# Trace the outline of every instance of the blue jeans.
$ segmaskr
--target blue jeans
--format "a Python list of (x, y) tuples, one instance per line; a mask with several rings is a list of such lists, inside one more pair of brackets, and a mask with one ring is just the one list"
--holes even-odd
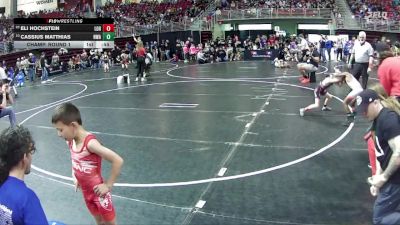
[(396, 184), (387, 183), (382, 187), (381, 187), (373, 208), (373, 225), (396, 225), (400, 224), (400, 212), (398, 208), (400, 204), (400, 185)]
[(41, 79), (42, 81), (46, 81), (48, 78), (48, 72), (46, 68), (44, 66), (42, 69), (42, 75)]
[(333, 48), (326, 48), (326, 49), (328, 56), (330, 62), (331, 60), (331, 49)]
[(326, 61), (326, 57), (325, 52), (326, 49), (324, 48), (320, 48), (320, 60), (322, 58), (324, 62)]
[(15, 114), (12, 108), (13, 107), (7, 107), (0, 110), (0, 118), (4, 117), (8, 115), (9, 117), (9, 119), (11, 127), (15, 127), (16, 125), (16, 119)]
[(35, 71), (35, 69), (34, 68), (30, 68), (29, 67), (28, 72), (30, 79), (30, 81), (33, 82), (34, 80), (35, 73), (34, 75)]

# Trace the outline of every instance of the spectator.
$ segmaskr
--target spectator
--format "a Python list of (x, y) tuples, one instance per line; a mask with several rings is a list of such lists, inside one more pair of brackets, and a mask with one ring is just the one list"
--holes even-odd
[(146, 51), (144, 47), (143, 46), (143, 42), (138, 42), (137, 47), (136, 45), (137, 63), (138, 67), (137, 76), (135, 80), (136, 81), (146, 81), (146, 79), (144, 76), (145, 65)]
[(10, 89), (8, 83), (2, 82), (1, 81), (0, 88), (1, 86), (0, 93), (0, 118), (7, 116), (9, 117), (10, 125), (11, 127), (15, 127), (16, 125), (16, 119), (14, 111), (11, 106), (10, 108), (8, 105), (9, 104), (13, 104), (13, 99), (11, 94), (10, 96)]
[(42, 83), (46, 83), (48, 78), (48, 69), (49, 65), (47, 63), (47, 59), (46, 61), (45, 55), (42, 55), (40, 59), (40, 65), (42, 73), (42, 76), (41, 77)]
[(369, 178), (368, 181), (371, 184), (370, 191), (373, 196), (377, 196), (374, 206), (373, 213), (373, 224), (400, 224), (400, 216), (396, 208), (400, 205), (400, 173), (397, 163), (400, 151), (400, 116), (395, 112), (384, 107), (377, 93), (369, 89), (365, 90), (357, 96), (357, 112), (366, 117), (369, 121), (373, 122), (373, 130), (375, 134), (375, 145), (377, 160), (378, 161), (376, 174)]
[(343, 59), (343, 40), (340, 38), (338, 38), (336, 46), (337, 47), (337, 51), (336, 49), (337, 53), (336, 60), (338, 61), (342, 61)]
[(206, 59), (204, 54), (203, 51), (204, 50), (199, 50), (197, 54), (197, 61), (199, 64), (203, 64), (207, 63), (207, 59)]
[(36, 61), (35, 56), (31, 53), (29, 53), (29, 57), (27, 63), (27, 65), (29, 69), (28, 68), (28, 72), (30, 79), (30, 81), (33, 82), (34, 80), (35, 75)]
[(322, 57), (323, 62), (326, 62), (326, 57), (325, 53), (326, 47), (325, 48), (326, 44), (326, 40), (325, 35), (321, 35), (321, 40), (319, 41), (320, 45), (320, 61)]
[(227, 56), (226, 52), (223, 47), (219, 47), (219, 50), (217, 52), (217, 61), (220, 62), (225, 62), (226, 60), (226, 56)]
[(306, 55), (306, 54), (309, 50), (309, 46), (307, 40), (306, 41), (304, 37), (301, 33), (299, 36), (299, 41), (298, 48), (300, 49), (302, 53), (302, 59), (301, 57), (302, 61)]
[(326, 52), (327, 52), (329, 61), (331, 61), (331, 51), (333, 47), (334, 44), (332, 40), (328, 39), (327, 39), (325, 44)]
[[(389, 57), (387, 58), (382, 60), (382, 61), (378, 69), (378, 77), (380, 82), (390, 97), (391, 96), (395, 96), (400, 102), (400, 70), (399, 66), (400, 62), (400, 57)], [(382, 56), (383, 55), (388, 53), (381, 53), (381, 58)]]
[(51, 64), (54, 68), (55, 67), (59, 66), (59, 57), (57, 53), (55, 52), (54, 51), (52, 58)]
[(301, 78), (301, 83), (305, 84), (310, 82), (310, 80), (308, 76), (308, 73), (312, 72), (316, 72), (318, 69), (318, 67), (320, 56), (316, 48), (313, 44), (310, 44), (310, 51), (307, 51), (304, 56), (302, 61), (306, 63), (299, 63), (297, 66), (298, 70), (300, 71), (301, 75), (300, 80)]
[(378, 56), (379, 59), (379, 53), (384, 51), (384, 50), (389, 48), (389, 46), (386, 41), (386, 37), (384, 36), (382, 36), (380, 41), (377, 42), (374, 49), (378, 54), (377, 56)]
[(13, 128), (8, 128), (3, 131), (0, 136), (0, 213), (2, 221), (2, 224), (48, 224), (48, 222), (40, 202), (37, 196), (24, 182), (25, 175), (30, 173), (32, 157), (36, 150), (31, 134), (26, 128), (20, 126)]

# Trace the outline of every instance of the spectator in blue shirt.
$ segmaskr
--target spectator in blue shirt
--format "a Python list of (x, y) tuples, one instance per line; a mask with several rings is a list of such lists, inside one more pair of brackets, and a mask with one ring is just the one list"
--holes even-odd
[(15, 85), (15, 72), (13, 67), (9, 67), (8, 71), (8, 75), (9, 85), (13, 90), (16, 97), (18, 96), (18, 95)]
[(35, 73), (35, 69), (36, 57), (32, 54), (34, 53), (29, 53), (28, 64), (28, 72), (30, 79), (31, 83), (32, 82), (34, 81)]
[(326, 40), (325, 46), (329, 59), (330, 62), (331, 60), (331, 50), (333, 47), (333, 41), (328, 39), (329, 40)]
[(39, 200), (35, 193), (24, 184), (24, 176), (30, 172), (32, 157), (36, 149), (30, 133), (26, 128), (19, 126), (5, 129), (0, 135), (0, 224), (29, 225), (36, 225), (40, 224), (44, 225), (48, 224), (46, 217)]

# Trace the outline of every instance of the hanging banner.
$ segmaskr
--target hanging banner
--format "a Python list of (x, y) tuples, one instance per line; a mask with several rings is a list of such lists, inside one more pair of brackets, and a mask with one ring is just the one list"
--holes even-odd
[(245, 50), (244, 53), (244, 59), (245, 61), (250, 60), (273, 60), (277, 57), (278, 51), (279, 50), (271, 49), (265, 49), (263, 50)]
[(53, 10), (57, 9), (58, 2), (56, 1), (58, 0), (18, 0), (17, 3), (17, 11), (24, 11), (25, 13), (38, 12), (41, 10), (45, 10), (50, 11), (48, 10)]
[(3, 14), (7, 16), (10, 15), (10, 3), (12, 2), (8, 1), (0, 0), (0, 15)]

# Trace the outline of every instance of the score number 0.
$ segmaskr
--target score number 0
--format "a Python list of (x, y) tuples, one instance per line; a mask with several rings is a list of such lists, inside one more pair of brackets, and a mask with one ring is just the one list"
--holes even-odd
[(114, 32), (114, 24), (103, 24), (103, 32)]

